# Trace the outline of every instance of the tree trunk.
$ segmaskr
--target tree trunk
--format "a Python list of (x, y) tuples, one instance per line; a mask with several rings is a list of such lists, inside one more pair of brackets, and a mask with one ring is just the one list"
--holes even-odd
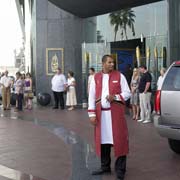
[(121, 32), (121, 40), (123, 40), (124, 36), (123, 29)]
[(114, 42), (116, 41), (117, 31), (115, 31)]
[(128, 39), (127, 35), (127, 31), (125, 26), (124, 29), (126, 41)]

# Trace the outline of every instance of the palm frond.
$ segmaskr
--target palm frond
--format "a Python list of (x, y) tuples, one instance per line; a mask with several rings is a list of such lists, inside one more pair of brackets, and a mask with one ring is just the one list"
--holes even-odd
[(114, 12), (109, 14), (110, 22), (111, 25), (114, 26), (115, 37), (116, 39), (116, 35), (119, 29), (121, 30), (121, 36), (123, 40), (124, 34), (127, 40), (127, 27), (131, 29), (132, 31), (133, 36), (135, 36), (135, 31), (134, 27), (135, 19), (136, 15), (135, 15), (133, 10), (130, 8), (126, 8), (128, 9), (124, 9), (117, 11)]

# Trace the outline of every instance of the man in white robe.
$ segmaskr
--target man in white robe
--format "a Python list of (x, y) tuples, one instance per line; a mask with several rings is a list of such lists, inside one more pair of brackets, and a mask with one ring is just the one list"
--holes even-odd
[[(111, 172), (110, 163), (111, 161), (110, 156), (110, 152), (111, 146), (113, 146), (114, 145), (112, 121), (112, 103), (119, 102), (123, 104), (123, 102), (130, 98), (131, 94), (125, 77), (121, 73), (116, 71), (116, 74), (118, 74), (120, 81), (115, 81), (117, 80), (112, 81), (113, 86), (117, 84), (115, 83), (119, 83), (119, 87), (121, 88), (121, 93), (119, 94), (112, 94), (108, 91), (110, 91), (110, 75), (114, 70), (114, 61), (111, 56), (107, 55), (106, 55), (102, 58), (103, 70), (101, 73), (102, 79), (101, 85), (102, 89), (101, 93), (100, 102), (101, 110), (100, 127), (101, 135), (100, 133), (101, 153), (101, 168), (91, 174), (96, 175), (97, 175)], [(96, 82), (94, 77), (91, 82), (90, 86), (89, 99), (89, 105), (88, 109), (90, 121), (93, 125), (97, 126), (99, 122), (98, 123), (97, 116), (97, 103), (96, 90), (97, 92), (96, 86), (98, 82), (99, 84), (99, 80)], [(125, 173), (126, 169), (126, 151), (123, 156), (116, 155), (118, 156), (115, 167), (118, 180), (123, 180), (124, 178)], [(120, 130), (119, 127), (114, 127), (118, 130), (116, 131)], [(121, 169), (120, 171), (118, 170)]]

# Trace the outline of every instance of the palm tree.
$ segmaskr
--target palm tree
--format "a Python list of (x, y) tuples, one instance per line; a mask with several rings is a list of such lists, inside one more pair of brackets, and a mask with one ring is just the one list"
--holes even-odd
[(121, 38), (123, 39), (125, 34), (126, 41), (128, 39), (127, 34), (127, 28), (130, 28), (132, 31), (132, 35), (135, 36), (135, 28), (134, 30), (135, 17), (136, 17), (133, 10), (130, 8), (126, 9), (123, 9), (112, 13), (111, 12), (109, 16), (110, 18), (110, 23), (113, 27), (114, 25), (114, 33), (115, 31), (114, 41), (116, 41), (116, 39), (117, 33), (120, 28), (121, 31)]
[(110, 16), (110, 23), (113, 27), (114, 25), (114, 30), (115, 36), (114, 37), (114, 41), (116, 41), (117, 31), (118, 33), (119, 25), (121, 27), (122, 26), (121, 22), (122, 22), (120, 17), (117, 12), (113, 12), (115, 13), (110, 13), (109, 18)]

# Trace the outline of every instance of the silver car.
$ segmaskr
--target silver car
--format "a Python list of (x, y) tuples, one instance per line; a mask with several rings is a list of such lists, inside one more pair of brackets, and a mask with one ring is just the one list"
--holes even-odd
[(161, 136), (168, 138), (169, 145), (172, 150), (177, 153), (180, 154), (180, 61), (176, 61), (170, 66), (164, 76), (164, 79), (162, 85), (158, 91), (156, 92), (155, 101), (155, 108), (156, 114), (154, 117), (154, 124), (158, 131)]

